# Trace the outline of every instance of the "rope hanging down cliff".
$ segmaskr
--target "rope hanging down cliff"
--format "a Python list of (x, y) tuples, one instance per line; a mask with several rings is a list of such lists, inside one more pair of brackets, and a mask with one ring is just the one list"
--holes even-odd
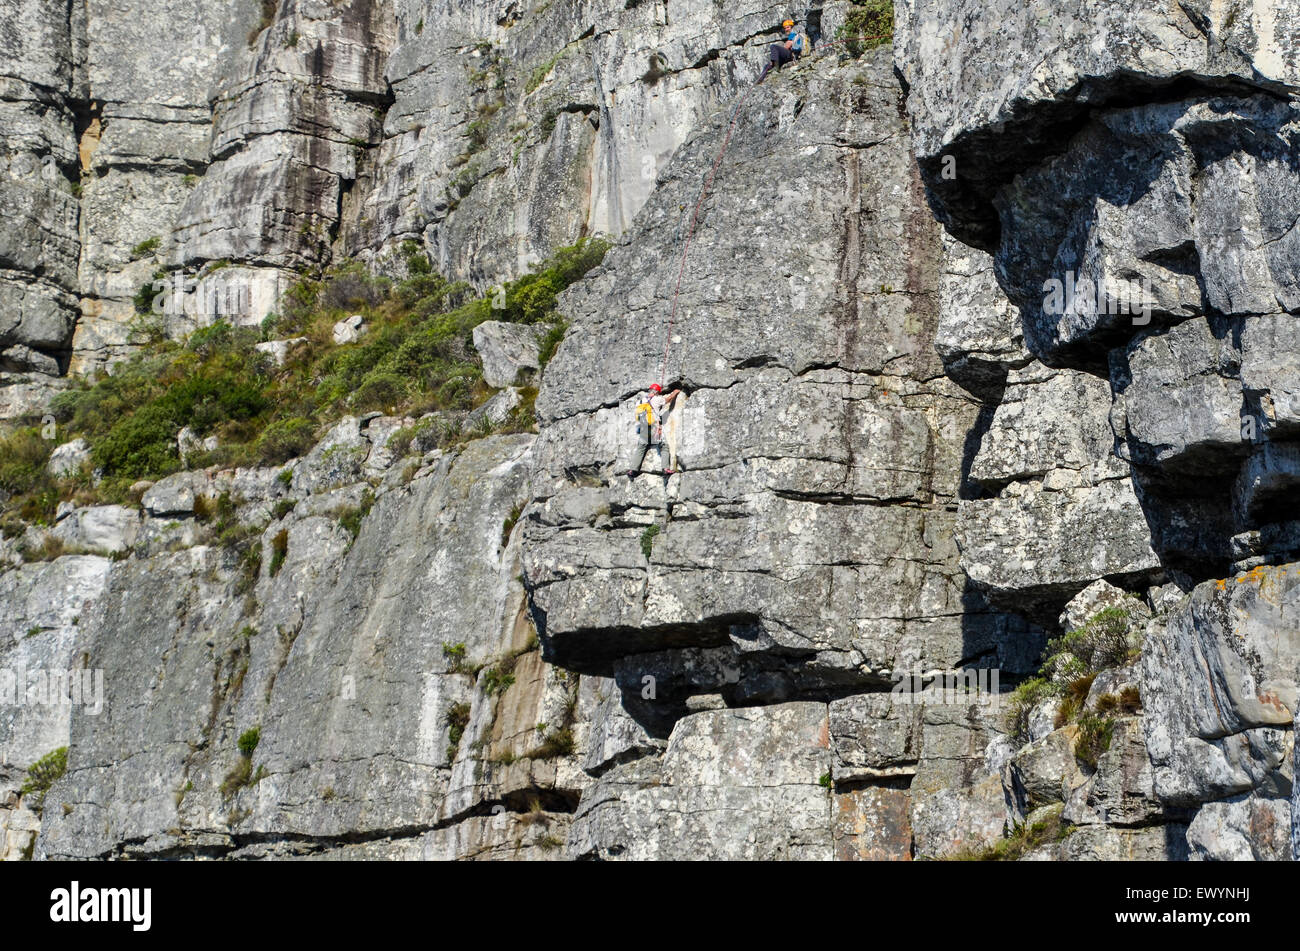
[[(697, 227), (701, 208), (707, 196), (730, 143), (741, 110), (753, 91), (761, 83), (762, 79), (749, 87), (735, 105), (722, 145), (705, 179), (698, 199), (695, 205), (683, 247), (673, 294), (669, 320), (667, 324), (664, 353), (659, 378), (661, 388), (666, 382), (666, 373), (668, 358), (672, 343), (672, 335), (687, 256)], [(891, 34), (845, 37), (819, 46), (805, 54), (810, 58), (839, 45), (851, 43), (890, 38)]]

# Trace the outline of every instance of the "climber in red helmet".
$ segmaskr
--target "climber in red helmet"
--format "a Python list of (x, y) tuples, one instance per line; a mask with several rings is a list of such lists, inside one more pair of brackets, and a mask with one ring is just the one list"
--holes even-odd
[[(632, 479), (639, 474), (647, 451), (653, 446), (659, 451), (661, 466), (663, 462), (663, 418), (671, 409), (681, 392), (679, 388), (665, 394), (660, 383), (653, 383), (649, 386), (646, 398), (636, 405), (636, 439), (627, 462), (627, 476)], [(670, 465), (663, 470), (667, 476), (676, 472), (676, 458), (673, 450), (670, 460)]]

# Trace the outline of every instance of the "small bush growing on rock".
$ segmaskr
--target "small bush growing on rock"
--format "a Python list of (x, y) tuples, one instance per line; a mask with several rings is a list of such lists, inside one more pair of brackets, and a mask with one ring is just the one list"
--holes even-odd
[(160, 237), (154, 236), (136, 245), (132, 250), (131, 255), (133, 259), (138, 259), (150, 254), (158, 248), (161, 242)]
[(1086, 712), (1079, 720), (1079, 731), (1075, 741), (1074, 754), (1079, 761), (1095, 769), (1100, 756), (1109, 749), (1113, 734), (1114, 722), (1112, 718)]
[(649, 560), (652, 555), (654, 540), (660, 532), (660, 527), (656, 524), (652, 524), (645, 529), (641, 536), (641, 549), (645, 558)]
[(532, 796), (528, 798), (526, 811), (519, 818), (519, 823), (524, 826), (529, 826), (540, 823), (544, 824), (549, 821), (546, 815), (545, 810), (539, 797)]
[(194, 501), (194, 512), (196, 520), (203, 523), (213, 523), (219, 532), (227, 528), (235, 515), (235, 505), (229, 492), (224, 492), (215, 497), (209, 496), (197, 496)]
[(1138, 713), (1142, 708), (1139, 690), (1135, 685), (1127, 685), (1118, 693), (1106, 693), (1097, 698), (1096, 707), (1098, 714), (1123, 714), (1130, 715)]
[(242, 594), (252, 589), (260, 575), (262, 560), (262, 548), (260, 544), (246, 544), (239, 559), (240, 574), (235, 586), (236, 593)]
[[(263, 465), (276, 465), (305, 454), (314, 445), (316, 426), (309, 420), (302, 417), (293, 417), (288, 419), (278, 420), (268, 425), (258, 438), (255, 445), (258, 462)], [(292, 470), (285, 470), (289, 475), (284, 481), (287, 485), (292, 479)]]
[(288, 540), (288, 529), (282, 529), (272, 538), (271, 545), (272, 556), (269, 565), (269, 573), (271, 577), (275, 577), (282, 566), (287, 556)]
[(529, 94), (539, 88), (553, 70), (561, 57), (561, 53), (557, 54), (539, 65), (532, 71), (525, 86), (525, 93)]
[(1088, 695), (1097, 674), (1090, 673), (1074, 679), (1065, 684), (1061, 690), (1062, 700), (1056, 715), (1054, 726), (1059, 729), (1075, 719), (1083, 709)]
[(25, 561), (31, 562), (46, 561), (52, 561), (66, 554), (73, 554), (62, 540), (52, 535), (44, 535), (38, 543), (28, 544), (24, 542), (19, 545), (19, 552)]
[(38, 428), (23, 428), (0, 437), (0, 493), (21, 499), (16, 514), (25, 521), (46, 524), (52, 523), (59, 495), (57, 481), (48, 473), (47, 466), (55, 441), (43, 438)]
[(894, 27), (894, 16), (892, 0), (851, 0), (852, 5), (846, 16), (845, 22), (838, 32), (839, 38), (866, 37), (874, 37), (873, 39), (851, 40), (845, 45), (851, 55), (856, 57), (868, 50), (890, 43)]
[(228, 797), (249, 784), (252, 778), (252, 767), (250, 758), (241, 756), (232, 770), (228, 773), (219, 787), (222, 795)]
[(428, 430), (433, 421), (429, 420), (420, 420), (409, 426), (404, 426), (393, 433), (389, 438), (386, 447), (392, 452), (395, 457), (400, 458), (408, 454), (411, 450), (413, 442), (420, 433)]
[(251, 757), (256, 749), (260, 741), (260, 726), (255, 726), (241, 733), (238, 739), (238, 745), (241, 755)]
[(538, 361), (540, 366), (543, 370), (553, 357), (564, 337), (568, 328), (567, 322), (561, 321), (551, 326), (541, 340), (539, 346)]
[(465, 663), (466, 645), (462, 642), (451, 644), (443, 643), (442, 648), (443, 655), (449, 662), (449, 672), (456, 673), (466, 672)]
[(1117, 605), (1100, 611), (1079, 628), (1061, 637), (1052, 639), (1047, 646), (1047, 659), (1044, 664), (1044, 670), (1057, 680), (1073, 679), (1085, 673), (1094, 673), (1121, 666), (1137, 656), (1138, 651), (1132, 640), (1133, 614), (1125, 606)]
[(370, 489), (366, 489), (359, 504), (345, 509), (339, 515), (339, 525), (347, 531), (353, 540), (357, 537), (363, 520), (373, 507), (376, 498)]
[(460, 743), (470, 718), (471, 708), (469, 703), (459, 702), (453, 704), (448, 708), (449, 742), (447, 759), (453, 762), (458, 752)]
[(568, 726), (550, 731), (540, 745), (528, 754), (531, 759), (551, 759), (572, 754), (577, 745), (572, 731)]
[(537, 388), (533, 386), (526, 386), (519, 389), (520, 402), (511, 412), (508, 417), (501, 425), (497, 426), (495, 431), (511, 433), (536, 432), (537, 423), (535, 405), (538, 392)]
[(157, 297), (165, 291), (159, 286), (159, 282), (164, 281), (167, 277), (167, 272), (165, 268), (159, 268), (153, 274), (151, 279), (140, 286), (133, 298), (134, 311), (136, 315), (145, 316), (153, 315), (154, 303)]
[[(1053, 724), (1057, 730), (1079, 718), (1097, 673), (1131, 662), (1140, 652), (1132, 633), (1134, 616), (1130, 607), (1116, 604), (1097, 613), (1078, 629), (1048, 642), (1039, 676), (1024, 682), (1011, 693), (1006, 725), (1013, 739), (1022, 744), (1028, 741), (1029, 717), (1036, 706), (1049, 696), (1058, 695), (1062, 698)], [(1120, 710), (1126, 713), (1136, 713), (1142, 708), (1137, 688), (1129, 686), (1118, 695), (1106, 695), (1099, 699), (1099, 709), (1103, 714)]]
[(986, 848), (964, 850), (951, 856), (952, 861), (1016, 861), (1044, 845), (1064, 841), (1076, 828), (1065, 823), (1062, 818), (1064, 804), (1048, 807), (1045, 814), (1033, 823), (1016, 825), (1009, 836)]
[(510, 536), (522, 513), (523, 509), (522, 503), (517, 503), (512, 509), (510, 514), (503, 520), (501, 542), (503, 548), (508, 544)]
[(1056, 686), (1044, 678), (1036, 677), (1025, 681), (1016, 687), (1008, 697), (1007, 728), (1015, 742), (1022, 745), (1030, 740), (1030, 726), (1029, 719), (1034, 709), (1044, 700), (1058, 692)]
[(502, 670), (500, 666), (487, 669), (484, 673), (484, 692), (489, 696), (494, 696), (503, 693), (515, 683), (515, 677), (513, 673)]
[(1140, 693), (1140, 689), (1134, 685), (1126, 685), (1119, 693), (1119, 702), (1120, 710), (1127, 714), (1134, 714), (1138, 712), (1142, 709), (1142, 703)]
[(33, 808), (39, 811), (43, 804), (45, 795), (55, 782), (67, 772), (67, 746), (58, 748), (47, 754), (28, 767), (28, 775), (20, 789), (20, 795), (34, 797)]

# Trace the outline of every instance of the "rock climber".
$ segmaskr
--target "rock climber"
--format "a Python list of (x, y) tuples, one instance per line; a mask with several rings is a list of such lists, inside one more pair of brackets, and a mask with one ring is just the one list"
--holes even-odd
[(783, 39), (776, 43), (771, 44), (769, 48), (769, 62), (758, 79), (758, 83), (762, 83), (771, 69), (783, 66), (800, 57), (804, 53), (803, 36), (794, 30), (794, 20), (787, 19), (783, 21), (782, 28)]
[[(646, 453), (652, 446), (658, 450), (661, 466), (663, 462), (663, 434), (664, 418), (670, 411), (681, 392), (679, 388), (665, 394), (660, 383), (652, 383), (649, 388), (645, 399), (636, 405), (636, 439), (628, 459), (627, 476), (632, 479), (639, 474)], [(677, 469), (676, 449), (675, 440), (670, 440), (669, 448), (670, 452), (669, 466), (663, 470), (665, 475), (673, 475)]]

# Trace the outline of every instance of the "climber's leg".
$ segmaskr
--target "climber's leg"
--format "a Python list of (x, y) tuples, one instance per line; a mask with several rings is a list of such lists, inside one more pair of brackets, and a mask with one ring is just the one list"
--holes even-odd
[(658, 469), (664, 470), (664, 423), (662, 420), (654, 426), (653, 440), (652, 445), (657, 454), (658, 462)]
[(792, 60), (793, 56), (790, 50), (786, 48), (783, 43), (775, 43), (770, 45), (769, 50), (769, 61), (758, 80), (760, 84), (774, 67), (779, 68)]
[(673, 473), (679, 471), (677, 455), (681, 421), (681, 415), (686, 399), (685, 395), (679, 395), (676, 400), (672, 411), (665, 419), (663, 426), (663, 441), (667, 446), (669, 454), (669, 462), (666, 472)]
[(621, 455), (619, 460), (616, 464), (616, 471), (625, 471), (630, 478), (638, 474), (643, 463), (645, 455), (651, 444), (650, 436), (652, 427), (640, 418), (637, 423), (635, 437), (628, 447)]

